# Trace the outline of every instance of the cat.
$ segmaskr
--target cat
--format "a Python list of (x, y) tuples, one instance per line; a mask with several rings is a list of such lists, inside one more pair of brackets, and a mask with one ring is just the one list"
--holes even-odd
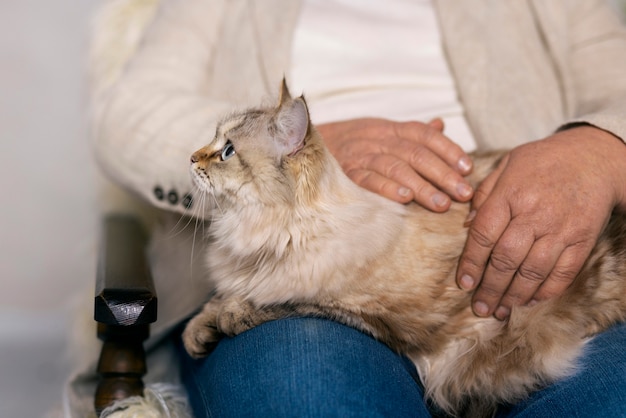
[[(215, 215), (209, 229), (208, 265), (210, 279), (216, 283), (216, 293), (190, 322), (182, 334), (185, 347), (192, 357), (204, 357), (223, 335), (236, 335), (266, 321), (291, 316), (311, 315), (328, 318), (358, 328), (414, 361), (425, 389), (425, 396), (448, 414), (456, 416), (492, 416), (498, 404), (518, 402), (533, 391), (576, 372), (576, 361), (591, 336), (626, 318), (626, 215), (615, 212), (581, 272), (561, 297), (514, 308), (506, 321), (475, 316), (470, 308), (471, 294), (458, 288), (454, 273), (467, 236), (468, 204), (454, 203), (445, 214), (432, 213), (416, 204), (402, 205), (359, 187), (346, 176), (312, 124), (304, 97), (292, 98), (284, 81), (278, 105), (245, 110), (228, 116), (218, 126), (214, 140), (191, 156), (191, 175), (198, 189), (212, 197)], [(474, 169), (468, 180), (475, 186), (496, 166), (504, 152), (474, 155)]]

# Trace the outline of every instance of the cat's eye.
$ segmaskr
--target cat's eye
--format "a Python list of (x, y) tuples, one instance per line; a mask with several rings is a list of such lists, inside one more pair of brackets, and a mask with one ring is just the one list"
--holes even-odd
[(229, 159), (233, 156), (234, 156), (236, 152), (234, 147), (230, 140), (228, 140), (221, 152), (220, 156), (222, 161), (225, 161)]

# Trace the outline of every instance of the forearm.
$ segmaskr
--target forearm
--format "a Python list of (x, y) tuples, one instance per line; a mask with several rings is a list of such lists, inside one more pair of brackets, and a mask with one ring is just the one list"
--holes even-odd
[[(170, 210), (185, 211), (182, 204), (173, 204), (166, 199), (159, 199), (154, 191), (158, 186), (166, 194), (173, 190), (182, 199), (192, 188), (188, 172), (188, 158), (194, 150), (207, 143), (213, 135), (217, 118), (234, 105), (209, 96), (205, 91), (212, 57), (212, 44), (216, 41), (220, 2), (200, 1), (162, 1), (153, 21), (148, 25), (137, 47), (120, 68), (119, 74), (105, 73), (96, 74), (100, 79), (94, 80), (91, 99), (92, 115), (92, 131), (96, 156), (106, 174), (122, 186), (140, 195), (156, 206)], [(94, 57), (97, 64), (107, 56)], [(113, 26), (103, 30), (114, 31)], [(112, 54), (116, 51), (102, 51)]]

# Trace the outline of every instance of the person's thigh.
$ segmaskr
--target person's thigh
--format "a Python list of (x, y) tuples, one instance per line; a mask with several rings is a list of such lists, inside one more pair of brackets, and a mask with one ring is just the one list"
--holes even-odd
[(265, 323), (236, 337), (223, 339), (206, 359), (193, 360), (181, 352), (183, 381), (188, 390), (196, 418), (214, 417), (425, 417), (429, 415), (422, 399), (423, 395), (414, 367), (407, 359), (396, 354), (383, 344), (354, 329), (328, 320), (309, 318), (292, 318)]
[(626, 323), (615, 326), (597, 336), (588, 343), (580, 363), (581, 369), (573, 376), (558, 382), (534, 394), (527, 400), (506, 410), (501, 411), (498, 417), (626, 417)]

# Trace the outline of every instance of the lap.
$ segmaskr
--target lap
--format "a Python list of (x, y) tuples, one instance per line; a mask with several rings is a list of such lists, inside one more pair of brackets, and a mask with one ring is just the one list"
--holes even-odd
[[(194, 361), (182, 354), (182, 374), (197, 418), (212, 416), (229, 417), (257, 416), (342, 417), (429, 417), (423, 394), (414, 366), (406, 359), (370, 337), (349, 327), (328, 320), (309, 318), (291, 318), (266, 323), (236, 337), (223, 339), (208, 358)], [(537, 392), (520, 404), (500, 410), (498, 417), (626, 416), (626, 324), (620, 324), (593, 339), (587, 346), (577, 374)]]
[(188, 389), (197, 418), (208, 416), (257, 417), (378, 417), (429, 417), (422, 400), (422, 394), (413, 365), (407, 360), (367, 335), (348, 327), (328, 320), (309, 318), (291, 318), (266, 323), (236, 337), (222, 340), (208, 358), (196, 361), (183, 359), (183, 379)]

